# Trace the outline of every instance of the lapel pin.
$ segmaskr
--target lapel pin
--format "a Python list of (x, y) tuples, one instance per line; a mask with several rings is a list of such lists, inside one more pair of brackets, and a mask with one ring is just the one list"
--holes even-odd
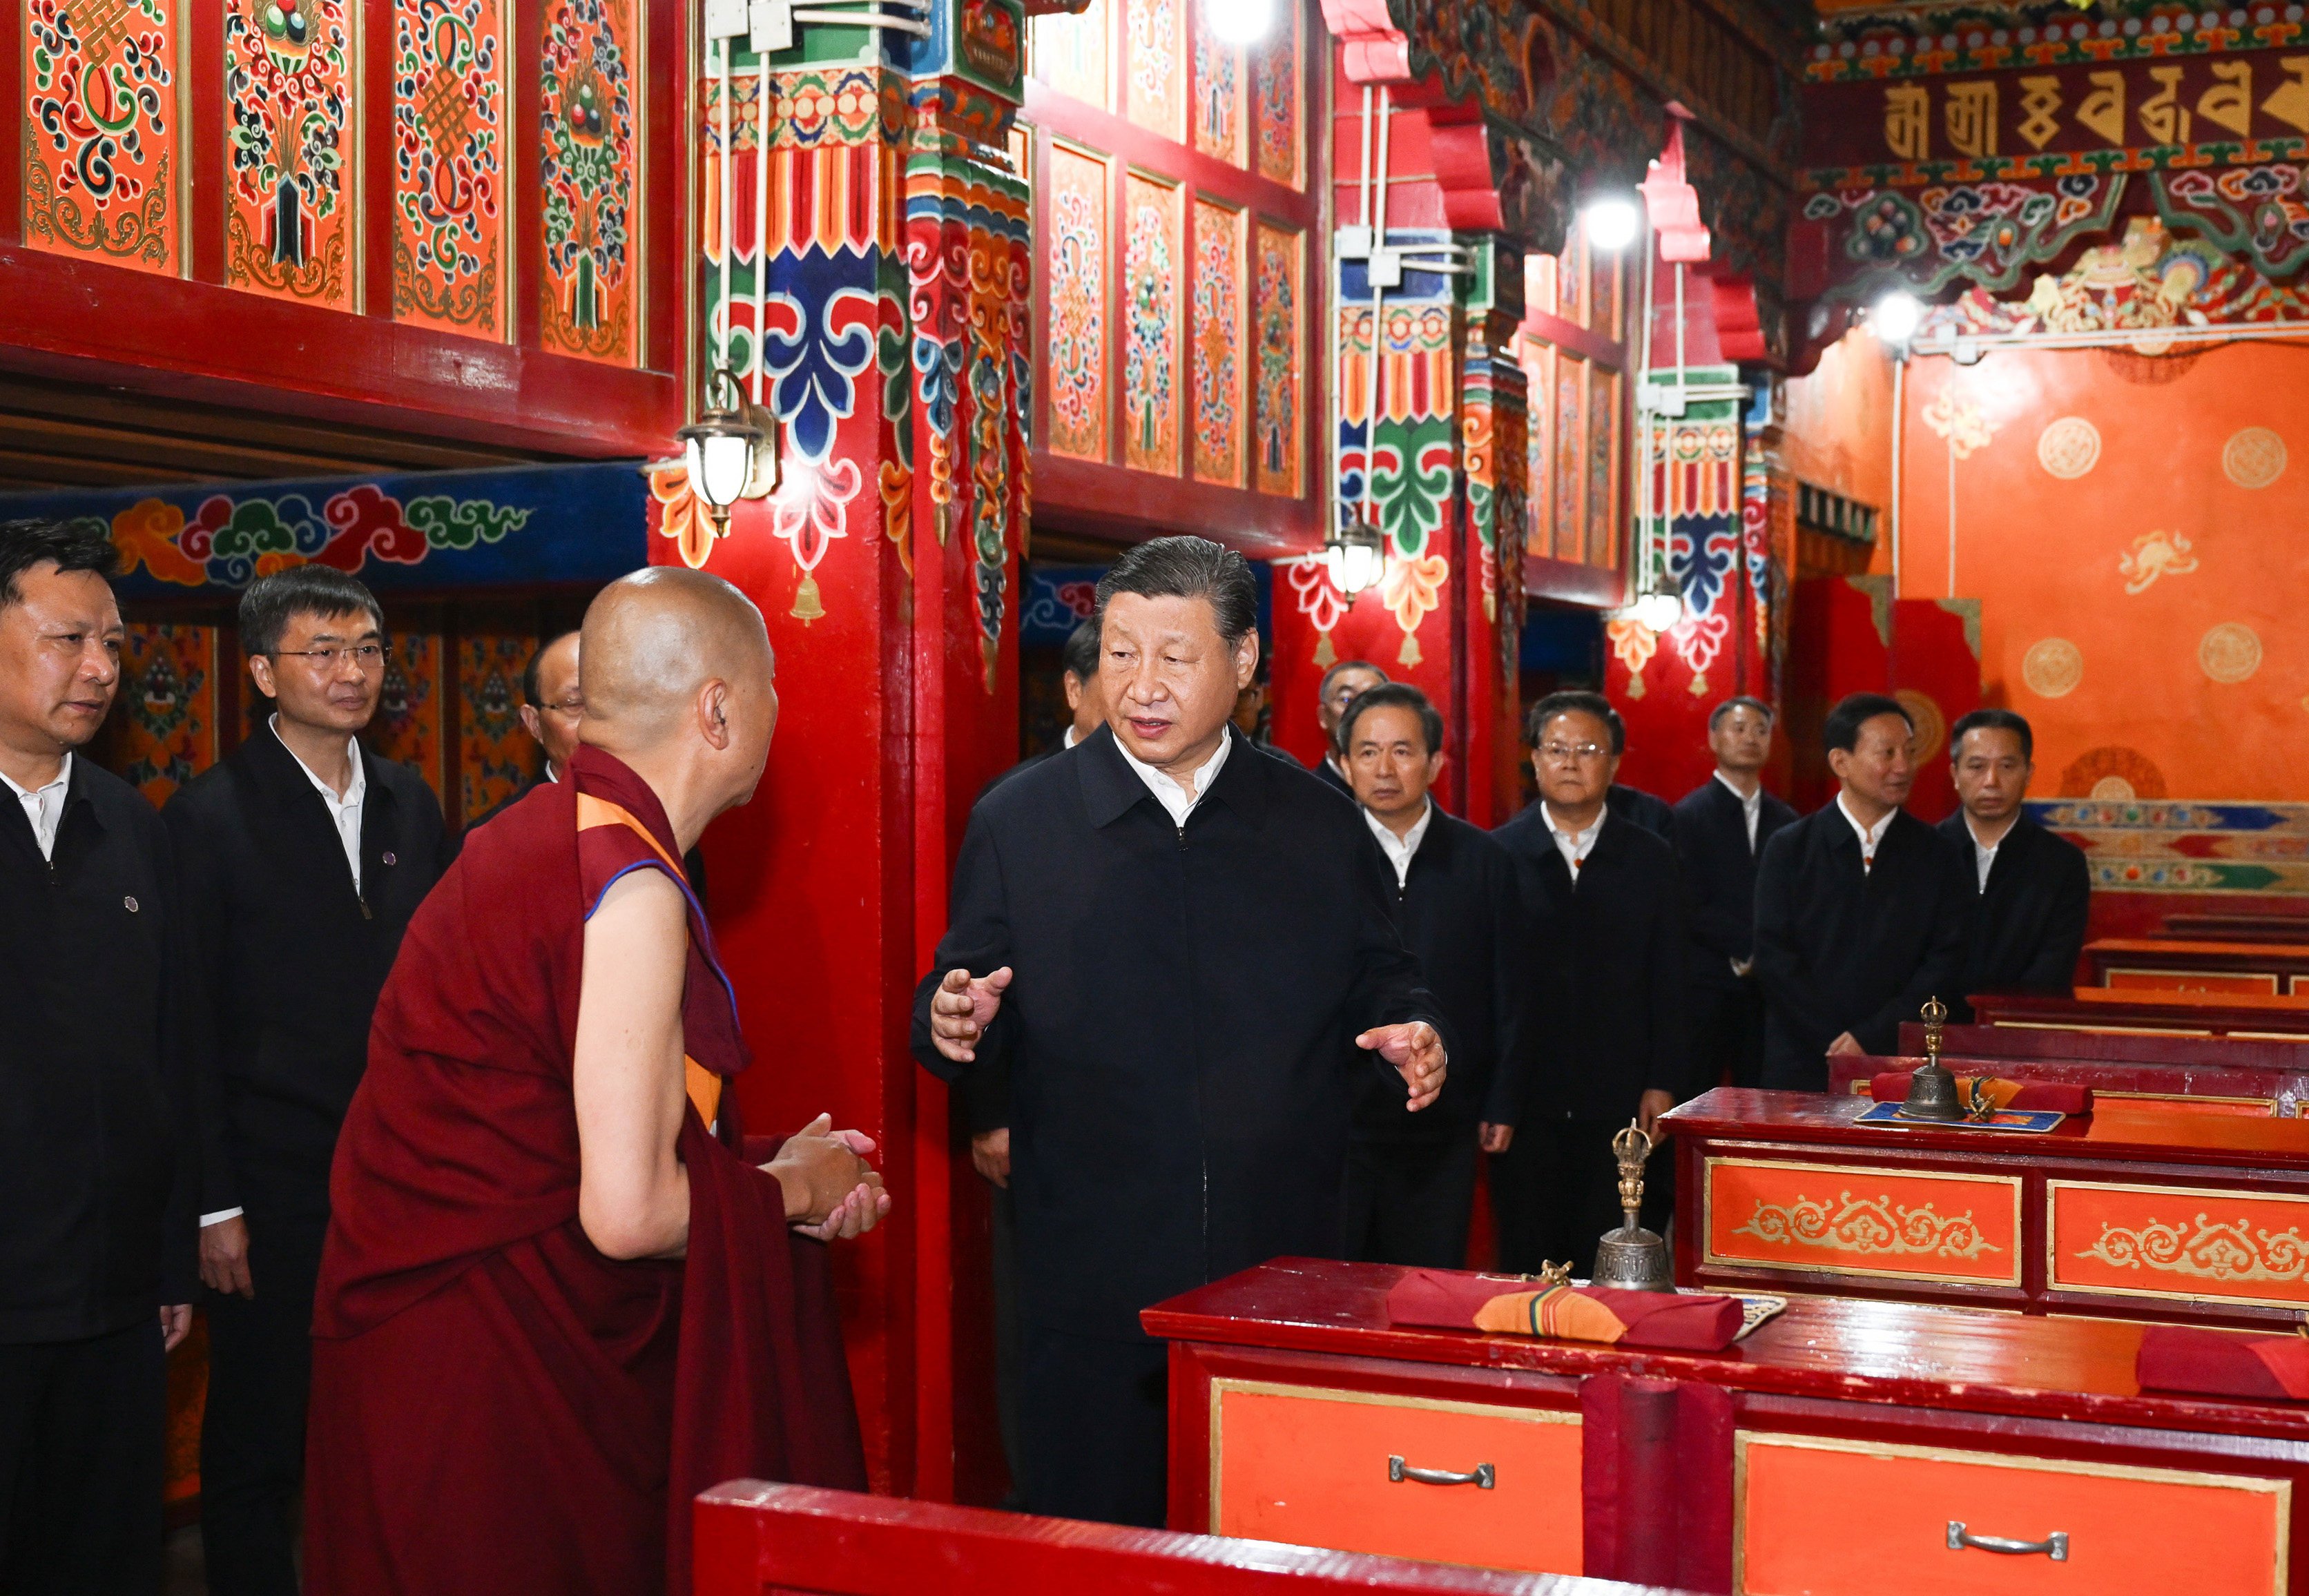
[(137, 899), (132, 895), (124, 896), (124, 907), (130, 914), (139, 912), (140, 906)]
[(387, 867), (393, 866), (396, 863), (394, 852), (387, 851), (382, 855), (382, 864)]

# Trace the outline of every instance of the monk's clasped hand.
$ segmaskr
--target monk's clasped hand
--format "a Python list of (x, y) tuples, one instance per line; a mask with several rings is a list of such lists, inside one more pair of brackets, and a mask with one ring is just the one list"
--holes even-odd
[(1403, 1076), (1409, 1091), (1407, 1109), (1415, 1113), (1436, 1101), (1447, 1075), (1447, 1053), (1440, 1034), (1425, 1021), (1374, 1027), (1355, 1038), (1356, 1046), (1378, 1052)]
[(861, 1131), (831, 1129), (831, 1116), (823, 1114), (784, 1143), (765, 1170), (778, 1179), (784, 1191), (788, 1223), (798, 1232), (823, 1240), (847, 1239), (870, 1229), (891, 1211), (892, 1200), (880, 1176), (866, 1160), (877, 1143)]
[(972, 1062), (975, 1057), (975, 1045), (999, 1010), (1002, 995), (1014, 976), (1011, 968), (1004, 966), (982, 978), (973, 978), (966, 969), (949, 970), (930, 998), (930, 1025), (933, 1042), (942, 1056), (956, 1062)]

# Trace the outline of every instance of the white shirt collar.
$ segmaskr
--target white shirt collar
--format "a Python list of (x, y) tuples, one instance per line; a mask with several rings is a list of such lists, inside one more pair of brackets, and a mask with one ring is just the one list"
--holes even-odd
[(1594, 823), (1577, 833), (1567, 832), (1560, 826), (1551, 808), (1543, 798), (1541, 802), (1543, 817), (1552, 838), (1576, 880), (1584, 860), (1591, 851), (1602, 828), (1610, 816), (1608, 805), (1599, 812)]
[(44, 858), (51, 859), (73, 771), (74, 754), (68, 749), (62, 756), (58, 776), (39, 789), (26, 789), (1, 772), (0, 779), (22, 804)]
[(1964, 817), (1967, 834), (1973, 846), (1976, 858), (1977, 890), (1985, 893), (2001, 844), (2012, 834), (2012, 825), (2009, 825), (1994, 843), (1983, 843), (1968, 812)]
[(1193, 772), (1193, 796), (1189, 798), (1185, 788), (1166, 773), (1132, 755), (1119, 738), (1115, 739), (1115, 747), (1172, 818), (1175, 826), (1183, 828), (1187, 819), (1208, 794), (1216, 775), (1228, 756), (1234, 736), (1232, 726), (1224, 729), (1216, 751)]
[(1872, 827), (1863, 826), (1845, 802), (1845, 796), (1840, 789), (1835, 800), (1839, 813), (1851, 827), (1859, 839), (1864, 868), (1872, 867), (1873, 856), (1898, 809), (1889, 810)]
[(1763, 789), (1760, 781), (1753, 793), (1743, 793), (1719, 768), (1714, 773), (1715, 777), (1743, 806), (1747, 838), (1751, 853), (1755, 850)]
[(343, 847), (357, 893), (363, 886), (360, 851), (362, 813), (366, 792), (366, 772), (357, 738), (348, 738), (348, 755), (352, 774), (342, 797), (307, 766), (279, 736), (277, 712), (267, 720), (270, 729), (322, 797)]
[(1062, 749), (1069, 749), (1077, 745), (1078, 739), (1076, 727), (1070, 722), (1065, 729), (1061, 746)]
[(1377, 815), (1367, 808), (1363, 810), (1364, 818), (1394, 868), (1400, 890), (1407, 881), (1407, 872), (1430, 827), (1435, 811), (1431, 798), (1426, 803), (1418, 820), (1399, 838)]

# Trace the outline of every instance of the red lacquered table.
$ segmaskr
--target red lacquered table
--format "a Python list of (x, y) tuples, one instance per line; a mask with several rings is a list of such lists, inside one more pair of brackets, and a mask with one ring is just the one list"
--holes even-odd
[(1724, 1354), (1663, 1353), (1510, 1336), (1391, 1327), (1383, 1300), (1399, 1269), (1284, 1258), (1164, 1303), (1141, 1316), (1151, 1333), (1172, 1341), (1172, 1526), (1492, 1566), (1617, 1577), (1668, 1566), (1674, 1583), (1702, 1591), (1934, 1593), (2309, 1592), (2288, 1557), (2309, 1479), (2309, 1410), (2141, 1393), (2132, 1376), (2140, 1324), (1976, 1313), (1918, 1304), (1803, 1298)]

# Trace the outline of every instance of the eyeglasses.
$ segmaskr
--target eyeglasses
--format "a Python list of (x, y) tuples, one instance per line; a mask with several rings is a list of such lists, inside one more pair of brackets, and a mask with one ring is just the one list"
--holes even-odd
[(352, 645), (327, 646), (300, 651), (281, 650), (271, 651), (275, 657), (300, 657), (312, 660), (316, 668), (324, 671), (333, 668), (340, 659), (350, 657), (364, 670), (379, 668), (392, 656), (390, 647), (379, 643), (365, 643)]
[(1543, 758), (1552, 763), (1581, 763), (1596, 758), (1607, 752), (1604, 745), (1589, 742), (1574, 745), (1557, 742), (1551, 742), (1540, 746), (1537, 751)]

